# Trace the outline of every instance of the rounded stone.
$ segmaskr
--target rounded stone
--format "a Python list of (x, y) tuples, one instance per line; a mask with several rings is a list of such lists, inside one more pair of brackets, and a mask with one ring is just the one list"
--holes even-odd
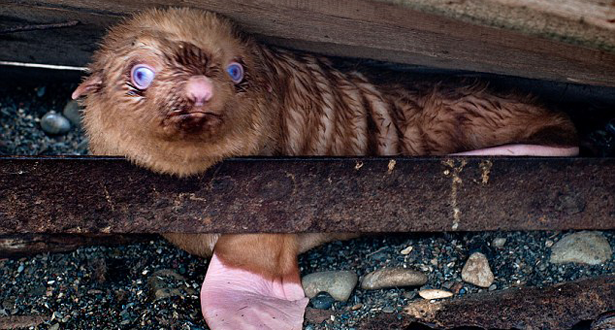
[(419, 291), (419, 296), (427, 300), (436, 299), (448, 298), (453, 296), (453, 293), (449, 291), (438, 289), (426, 289)]
[(325, 292), (320, 292), (314, 297), (310, 299), (310, 303), (313, 308), (317, 309), (321, 309), (325, 310), (331, 308), (335, 300), (329, 293)]
[(474, 252), (468, 259), (462, 270), (462, 274), (461, 274), (463, 281), (473, 284), (480, 287), (487, 288), (492, 284), (494, 280), (494, 276), (491, 270), (487, 259), (485, 255), (479, 252)]
[(67, 133), (70, 129), (71, 125), (68, 119), (61, 115), (52, 111), (47, 113), (41, 118), (40, 123), (41, 127), (46, 133), (51, 134), (63, 134)]
[(309, 274), (302, 278), (302, 283), (305, 293), (308, 298), (312, 298), (321, 292), (326, 292), (332, 296), (336, 301), (347, 301), (358, 281), (358, 277), (354, 272), (348, 271), (327, 271), (325, 272), (321, 272)]
[(366, 275), (363, 279), (361, 285), (362, 289), (370, 290), (388, 288), (398, 287), (419, 286), (424, 285), (427, 281), (427, 276), (420, 272), (413, 270), (402, 268), (384, 268), (372, 272)]
[(571, 234), (564, 237), (553, 245), (551, 253), (550, 262), (555, 264), (568, 263), (577, 263), (593, 265), (599, 265), (611, 259), (613, 252), (608, 240), (599, 232), (594, 232), (584, 231)]
[(506, 238), (501, 238), (501, 237), (499, 238), (495, 238), (492, 243), (492, 244), (495, 248), (499, 248), (499, 249), (503, 248), (507, 240)]
[(46, 91), (46, 87), (45, 86), (41, 86), (41, 87), (36, 88), (36, 93), (38, 97), (42, 97), (44, 96)]
[(63, 114), (71, 123), (77, 127), (81, 127), (82, 123), (82, 118), (81, 111), (82, 113), (82, 108), (79, 103), (75, 100), (70, 100), (66, 105), (63, 110)]

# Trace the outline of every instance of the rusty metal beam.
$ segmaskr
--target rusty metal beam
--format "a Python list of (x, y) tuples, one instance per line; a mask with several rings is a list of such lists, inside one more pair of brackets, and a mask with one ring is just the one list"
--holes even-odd
[(119, 158), (69, 157), (32, 158), (24, 157), (2, 157), (0, 163), (0, 233), (142, 233), (165, 232), (386, 232), (431, 231), (615, 229), (615, 158), (433, 158), (355, 159), (349, 158), (273, 159), (244, 158), (227, 160), (201, 175), (182, 179), (150, 173)]

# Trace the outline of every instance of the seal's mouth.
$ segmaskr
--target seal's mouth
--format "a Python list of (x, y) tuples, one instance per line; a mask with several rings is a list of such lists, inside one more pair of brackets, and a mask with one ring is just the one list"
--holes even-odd
[(183, 110), (177, 110), (170, 113), (168, 117), (170, 118), (174, 118), (177, 120), (190, 120), (207, 119), (205, 120), (212, 119), (221, 119), (221, 115), (212, 112), (200, 110), (185, 111)]
[(170, 125), (175, 127), (178, 129), (187, 133), (197, 133), (214, 128), (221, 124), (223, 120), (223, 115), (200, 108), (192, 108), (190, 109), (181, 109), (170, 112), (163, 121), (164, 126)]

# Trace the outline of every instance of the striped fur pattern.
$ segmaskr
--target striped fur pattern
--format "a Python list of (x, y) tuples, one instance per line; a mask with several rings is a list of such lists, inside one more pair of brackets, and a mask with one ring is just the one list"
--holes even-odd
[(443, 82), (427, 83), (407, 81), (402, 83), (375, 85), (360, 71), (340, 72), (325, 58), (279, 50), (262, 49), (271, 70), (269, 79), (276, 82), (274, 89), (282, 101), (279, 111), (281, 117), (282, 137), (280, 143), (280, 153), (286, 155), (315, 155), (348, 156), (375, 155), (385, 156), (402, 155), (439, 155), (513, 143), (539, 143), (551, 145), (576, 145), (575, 128), (565, 114), (552, 112), (538, 104), (533, 97), (514, 94), (497, 94), (489, 89), (487, 84), (476, 81), (462, 81), (461, 86)]

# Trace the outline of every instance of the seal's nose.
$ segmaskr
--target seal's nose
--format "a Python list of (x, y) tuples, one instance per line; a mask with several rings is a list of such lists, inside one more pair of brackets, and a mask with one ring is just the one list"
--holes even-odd
[(201, 75), (191, 77), (186, 84), (185, 90), (188, 98), (193, 101), (195, 106), (201, 106), (210, 100), (213, 95), (213, 85), (210, 79), (207, 77)]

